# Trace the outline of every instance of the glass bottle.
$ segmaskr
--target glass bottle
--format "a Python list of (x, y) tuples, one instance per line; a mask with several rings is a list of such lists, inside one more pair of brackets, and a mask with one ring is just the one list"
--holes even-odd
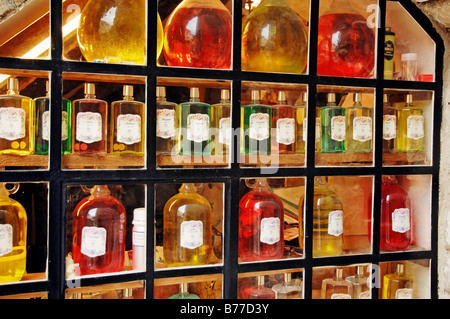
[(423, 151), (424, 137), (424, 122), (423, 109), (419, 107), (415, 107), (413, 104), (413, 99), (412, 94), (406, 94), (406, 102), (404, 106), (398, 109), (398, 151), (402, 152)]
[(380, 240), (380, 250), (397, 251), (407, 249), (411, 243), (411, 224), (412, 220), (411, 215), (411, 206), (407, 191), (399, 184), (395, 176), (391, 175), (382, 175), (381, 202), (381, 217)]
[(96, 185), (89, 190), (91, 195), (81, 200), (75, 208), (73, 215), (72, 236), (73, 234), (72, 249), (72, 253), (74, 262), (79, 264), (80, 271), (80, 275), (94, 274), (116, 272), (122, 271), (124, 265), (125, 245), (126, 217), (126, 212), (124, 207), (120, 201), (110, 195), (110, 191), (107, 185)]
[(321, 107), (316, 107), (315, 129), (315, 151), (316, 153), (320, 153), (321, 151), (322, 131), (321, 118)]
[(327, 98), (327, 105), (321, 108), (321, 152), (325, 153), (344, 152), (345, 148), (346, 130), (346, 109), (336, 105), (336, 97), (334, 93), (328, 93)]
[(299, 105), (295, 105), (296, 123), (296, 133), (295, 152), (303, 154), (305, 153), (307, 137), (307, 93), (301, 93), (301, 101)]
[(164, 29), (164, 40), (163, 51), (166, 62), (170, 66), (203, 68), (226, 69), (231, 69), (232, 26), (232, 15), (224, 5), (218, 0), (183, 0), (170, 15)]
[(170, 198), (164, 206), (163, 229), (163, 251), (166, 266), (171, 267), (201, 265), (208, 264), (210, 258), (212, 234), (211, 213), (211, 207), (207, 199), (197, 193), (197, 187), (192, 183), (183, 183), (179, 189), (179, 193)]
[(282, 258), (284, 247), (284, 207), (280, 198), (272, 192), (265, 178), (257, 178), (253, 184), (248, 180), (245, 181), (246, 185), (253, 189), (243, 196), (239, 203), (239, 255), (243, 262), (276, 259)]
[(75, 154), (98, 155), (105, 155), (107, 151), (107, 129), (108, 105), (106, 101), (96, 99), (95, 94), (95, 85), (92, 83), (85, 83), (84, 90), (85, 98), (73, 101), (73, 109), (72, 126), (73, 130), (72, 135), (72, 152)]
[(28, 155), (34, 153), (34, 135), (34, 122), (33, 118), (34, 114), (34, 101), (30, 98), (19, 94), (19, 82), (17, 78), (9, 77), (7, 84), (7, 93), (0, 96), (0, 154)]
[(347, 130), (346, 137), (346, 152), (372, 152), (373, 118), (373, 108), (362, 106), (362, 94), (356, 92), (353, 96), (354, 105), (346, 109)]
[(231, 146), (232, 134), (231, 115), (231, 111), (230, 94), (229, 90), (223, 89), (221, 91), (221, 98), (220, 102), (211, 106), (211, 128), (212, 132), (211, 137), (211, 143), (213, 147), (212, 153), (216, 155), (227, 155)]
[(180, 154), (183, 155), (210, 155), (210, 143), (211, 135), (210, 131), (211, 119), (211, 105), (199, 101), (199, 89), (195, 87), (190, 89), (190, 101), (179, 104), (180, 113), (179, 116), (180, 126), (180, 147), (181, 145)]
[(186, 283), (181, 283), (180, 286), (180, 292), (169, 297), (167, 298), (170, 299), (199, 299), (201, 298), (197, 295), (192, 293), (189, 293), (188, 288), (188, 284)]
[(350, 282), (353, 286), (352, 291), (352, 299), (371, 299), (371, 290), (368, 284), (368, 277), (365, 276), (364, 271), (364, 266), (361, 265), (356, 267), (356, 271), (355, 275), (346, 277), (346, 281)]
[[(129, 1), (125, 0), (89, 0), (82, 10), (78, 29), (77, 30), (77, 38), (80, 50), (84, 57), (88, 62), (99, 61), (107, 61), (112, 58), (121, 62), (142, 64), (146, 64), (146, 1), (142, 0)], [(158, 38), (157, 51), (162, 45), (162, 38)]]
[(291, 73), (300, 74), (304, 72), (307, 62), (308, 47), (306, 27), (298, 14), (290, 8), (284, 0), (262, 0), (258, 6), (248, 15), (243, 23), (242, 42), (242, 69), (248, 71)]
[(271, 148), (272, 146), (271, 153), (294, 153), (295, 149), (296, 133), (296, 119), (295, 108), (292, 106), (287, 104), (285, 91), (278, 91), (278, 104), (271, 106), (272, 117), (271, 126), (272, 132), (271, 137), (272, 141)]
[(320, 16), (318, 23), (318, 33), (317, 74), (323, 76), (350, 77), (360, 77), (364, 78), (369, 77), (374, 67), (374, 59), (375, 37), (373, 29), (368, 26), (367, 19), (355, 10), (352, 7), (348, 0), (334, 0), (328, 10)]
[(395, 152), (397, 149), (397, 125), (398, 113), (397, 115), (398, 110), (390, 105), (388, 101), (388, 95), (384, 93), (383, 98), (383, 152)]
[(23, 206), (15, 200), (9, 197), (10, 194), (16, 193), (19, 188), (19, 184), (15, 183), (13, 188), (9, 191), (6, 187), (6, 183), (0, 183), (0, 283), (4, 283), (13, 282), (21, 280), (26, 270), (27, 236), (27, 214)]
[(301, 299), (302, 297), (302, 287), (298, 285), (293, 281), (292, 280), (292, 274), (290, 273), (285, 273), (284, 276), (284, 280), (282, 283), (276, 284), (272, 287), (272, 289), (275, 293), (275, 299)]
[(156, 91), (156, 139), (156, 155), (168, 155), (177, 153), (176, 148), (178, 120), (177, 103), (166, 101), (166, 88), (162, 86), (157, 86)]
[(343, 268), (336, 268), (333, 278), (327, 278), (322, 281), (321, 295), (321, 299), (352, 299), (353, 287), (351, 283), (343, 279)]
[(265, 155), (271, 153), (271, 134), (270, 130), (271, 122), (271, 108), (267, 105), (260, 104), (260, 92), (257, 90), (251, 90), (251, 103), (247, 105), (241, 106), (241, 154), (261, 154)]
[(129, 155), (144, 155), (145, 141), (145, 104), (134, 100), (133, 93), (133, 86), (129, 85), (123, 85), (123, 100), (111, 102), (111, 112), (109, 131), (110, 141), (109, 146), (111, 154), (118, 155), (124, 154)]
[(145, 208), (137, 208), (133, 210), (133, 215), (132, 242), (132, 269), (139, 271), (146, 271), (146, 244), (147, 240), (146, 227), (147, 212)]
[(245, 299), (275, 299), (275, 292), (271, 289), (264, 286), (264, 276), (257, 276), (257, 285), (245, 289), (242, 294), (242, 298)]
[(392, 31), (390, 27), (386, 27), (385, 30), (384, 53), (384, 79), (388, 79), (390, 80), (394, 79), (393, 75), (394, 71), (394, 65), (395, 43), (395, 33), (393, 32)]
[(391, 274), (386, 274), (383, 278), (382, 299), (413, 299), (414, 295), (413, 284), (413, 280), (405, 274), (405, 268), (403, 263), (398, 263), (395, 272)]

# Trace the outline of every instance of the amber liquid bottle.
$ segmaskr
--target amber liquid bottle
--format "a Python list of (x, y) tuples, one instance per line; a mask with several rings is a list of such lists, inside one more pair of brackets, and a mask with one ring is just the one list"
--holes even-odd
[(302, 93), (301, 97), (301, 101), (300, 105), (295, 104), (296, 122), (296, 133), (295, 152), (303, 154), (305, 153), (307, 137), (307, 93)]
[(107, 129), (108, 105), (106, 101), (100, 100), (95, 98), (95, 85), (92, 83), (85, 83), (84, 90), (85, 98), (73, 101), (73, 111), (72, 126), (73, 130), (72, 139), (72, 154), (93, 155), (105, 155), (107, 151)]
[(403, 152), (412, 152), (423, 151), (425, 131), (424, 130), (424, 122), (423, 109), (419, 107), (415, 107), (413, 104), (413, 98), (412, 94), (407, 94), (406, 98), (406, 102), (404, 106), (398, 109), (398, 151)]
[(397, 264), (396, 272), (390, 274), (386, 274), (383, 278), (382, 299), (414, 299), (413, 280), (405, 275), (405, 268), (404, 264)]
[(166, 100), (166, 88), (162, 86), (157, 86), (156, 91), (156, 155), (168, 155), (177, 153), (176, 147), (178, 123), (177, 104)]
[(276, 153), (295, 153), (296, 129), (296, 111), (294, 107), (287, 104), (285, 91), (280, 91), (278, 94), (278, 104), (271, 106), (272, 112), (272, 148), (271, 152)]

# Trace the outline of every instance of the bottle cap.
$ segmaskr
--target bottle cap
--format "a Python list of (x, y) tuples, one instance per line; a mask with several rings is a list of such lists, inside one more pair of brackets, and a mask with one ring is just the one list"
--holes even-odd
[(251, 93), (251, 100), (259, 100), (260, 98), (260, 94), (259, 90), (252, 90)]
[(361, 102), (362, 100), (362, 94), (360, 93), (354, 93), (353, 100), (355, 102)]
[(133, 212), (133, 222), (135, 221), (139, 221), (146, 222), (147, 212), (145, 208), (135, 208)]
[(95, 93), (95, 84), (91, 83), (85, 83), (84, 88), (84, 92), (87, 96), (88, 94), (90, 95), (94, 95)]
[(199, 98), (199, 88), (195, 87), (194, 87), (190, 89), (190, 97), (193, 98)]
[(406, 97), (406, 103), (409, 104), (413, 102), (413, 98), (412, 94), (407, 94)]
[(397, 265), (397, 272), (401, 274), (402, 273), (404, 273), (404, 264), (400, 264), (402, 263), (398, 264)]
[(342, 278), (343, 274), (343, 269), (341, 268), (337, 268), (335, 271), (336, 277), (338, 278)]
[(20, 90), (19, 87), (19, 82), (17, 78), (11, 77), (10, 77), (7, 83), (7, 89), (10, 93), (10, 91), (17, 92)]
[(387, 94), (383, 94), (383, 101), (384, 103), (388, 103), (388, 95)]
[(166, 91), (164, 86), (157, 86), (156, 89), (156, 96), (159, 97), (165, 97), (166, 95)]
[(332, 103), (336, 102), (336, 97), (335, 93), (328, 93), (327, 96), (327, 102)]
[(406, 53), (401, 55), (401, 61), (413, 61), (417, 60), (417, 54), (415, 53)]
[(228, 100), (230, 98), (230, 94), (229, 90), (225, 89), (222, 89), (221, 92), (221, 99), (224, 100)]
[(124, 85), (123, 88), (123, 96), (133, 96), (133, 86), (131, 85)]
[(278, 94), (278, 101), (286, 101), (286, 92), (284, 91), (279, 91)]
[(264, 286), (264, 280), (265, 282), (264, 276), (258, 276), (257, 279), (257, 285), (260, 286)]
[(302, 93), (302, 100), (303, 102), (307, 102), (308, 98), (308, 94), (309, 93), (306, 92)]

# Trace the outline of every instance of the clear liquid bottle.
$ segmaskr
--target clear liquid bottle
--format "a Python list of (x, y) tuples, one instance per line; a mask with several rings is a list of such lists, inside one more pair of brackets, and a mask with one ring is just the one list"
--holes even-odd
[(395, 152), (397, 149), (397, 132), (398, 110), (394, 107), (391, 106), (388, 100), (388, 95), (384, 93), (383, 98), (383, 152)]
[(167, 298), (170, 299), (200, 299), (198, 295), (191, 293), (188, 290), (188, 284), (186, 283), (181, 283), (180, 286), (180, 292), (169, 297)]
[(346, 129), (346, 109), (336, 105), (336, 97), (334, 93), (328, 93), (327, 98), (327, 105), (321, 108), (321, 152), (326, 153), (339, 153), (345, 151)]
[(229, 90), (223, 89), (221, 91), (221, 98), (220, 102), (211, 106), (211, 142), (213, 146), (212, 153), (216, 155), (227, 155), (231, 146), (232, 136), (231, 113), (230, 93)]
[(272, 289), (275, 293), (276, 294), (275, 299), (301, 299), (302, 297), (302, 287), (297, 284), (293, 281), (292, 280), (292, 274), (290, 273), (285, 273), (284, 276), (284, 280), (282, 283), (276, 284), (272, 287)]
[(327, 278), (322, 281), (321, 295), (321, 299), (352, 299), (353, 287), (351, 283), (343, 279), (343, 268), (336, 268), (333, 278)]
[(76, 154), (91, 155), (105, 155), (107, 151), (107, 131), (108, 105), (106, 101), (96, 99), (95, 94), (95, 85), (92, 83), (85, 83), (84, 90), (85, 98), (73, 101), (73, 111), (72, 126), (73, 130), (72, 135), (72, 153)]
[(295, 108), (292, 106), (287, 104), (285, 91), (278, 91), (278, 104), (271, 106), (272, 112), (272, 125), (271, 123), (272, 132), (271, 136), (272, 138), (271, 153), (278, 153), (282, 154), (295, 153), (296, 132), (296, 117)]
[(210, 144), (211, 134), (210, 130), (211, 122), (211, 107), (210, 105), (199, 100), (199, 89), (195, 87), (190, 89), (190, 101), (179, 104), (180, 115), (179, 113), (180, 128), (179, 137), (181, 147), (180, 154), (183, 155), (210, 155)]
[(0, 154), (29, 155), (34, 153), (34, 148), (35, 144), (34, 139), (35, 135), (34, 130), (34, 101), (30, 98), (19, 94), (19, 82), (17, 78), (9, 77), (7, 84), (7, 93), (0, 96)]
[(124, 265), (125, 245), (126, 217), (126, 212), (124, 207), (120, 201), (110, 195), (110, 191), (107, 185), (96, 185), (89, 190), (91, 195), (79, 202), (73, 213), (73, 220), (72, 233), (73, 237), (72, 248), (72, 253), (74, 262), (79, 264), (80, 271), (80, 275), (94, 274), (116, 272), (122, 271)]
[(246, 180), (246, 185), (253, 189), (242, 197), (239, 204), (239, 255), (243, 262), (276, 259), (282, 258), (284, 247), (284, 207), (280, 198), (272, 192), (265, 178), (257, 178), (253, 184)]
[(302, 20), (297, 13), (290, 8), (284, 0), (262, 0), (258, 6), (248, 15), (243, 23), (242, 42), (242, 69), (249, 71), (291, 73), (302, 74), (306, 68), (308, 50), (307, 35), (306, 28)]
[(0, 183), (0, 283), (4, 283), (13, 282), (21, 280), (26, 270), (27, 236), (27, 214), (23, 206), (15, 200), (8, 196), (17, 192), (19, 184), (14, 184), (14, 187), (10, 190), (6, 188), (6, 183)]
[(346, 109), (347, 130), (346, 135), (346, 152), (372, 152), (373, 119), (373, 108), (362, 106), (362, 94), (356, 92), (353, 96), (354, 105)]
[(179, 189), (179, 193), (170, 198), (164, 206), (163, 229), (163, 252), (166, 266), (171, 267), (201, 265), (208, 264), (210, 259), (212, 234), (211, 214), (212, 212), (211, 206), (206, 198), (197, 193), (197, 187), (192, 183), (183, 183)]
[(295, 152), (298, 153), (303, 154), (305, 153), (307, 137), (307, 93), (301, 93), (301, 101), (299, 105), (295, 105), (296, 111), (295, 109), (296, 119), (296, 133)]
[(156, 155), (169, 155), (179, 153), (176, 149), (177, 141), (178, 119), (177, 104), (166, 100), (166, 88), (162, 86), (157, 86), (156, 91), (156, 140)]
[(241, 106), (241, 142), (240, 146), (241, 150), (241, 154), (259, 154), (265, 155), (271, 153), (271, 108), (267, 105), (260, 104), (260, 92), (257, 90), (251, 90), (251, 103), (247, 105)]
[(414, 297), (413, 280), (405, 274), (405, 268), (404, 264), (400, 263), (397, 266), (395, 273), (387, 274), (383, 277), (382, 299), (413, 299)]
[(424, 122), (423, 109), (419, 107), (415, 107), (413, 104), (413, 98), (412, 94), (406, 94), (406, 102), (404, 106), (398, 109), (398, 151), (403, 152), (423, 151), (425, 131), (424, 130)]
[(271, 289), (267, 287), (264, 286), (264, 276), (258, 276), (257, 278), (257, 282), (256, 286), (253, 286), (245, 289), (242, 294), (242, 298), (245, 299), (275, 299), (275, 292)]
[(133, 93), (133, 86), (129, 85), (123, 85), (123, 100), (111, 102), (110, 120), (109, 131), (110, 141), (109, 146), (111, 154), (118, 155), (124, 154), (129, 155), (144, 155), (145, 147), (145, 104), (134, 100)]
[(356, 270), (355, 275), (349, 276), (344, 279), (349, 282), (353, 285), (352, 292), (352, 299), (371, 299), (371, 290), (368, 284), (368, 277), (365, 276), (364, 268), (366, 268), (364, 266), (360, 265), (361, 266), (357, 266), (355, 272)]

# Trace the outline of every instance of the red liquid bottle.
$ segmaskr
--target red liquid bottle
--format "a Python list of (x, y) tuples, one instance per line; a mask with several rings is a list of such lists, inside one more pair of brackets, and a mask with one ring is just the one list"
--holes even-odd
[(232, 21), (231, 13), (228, 10), (219, 0), (183, 0), (171, 14), (165, 27), (164, 32), (164, 42), (163, 51), (166, 62), (170, 66), (204, 68), (227, 69), (231, 68)]
[(273, 290), (264, 286), (264, 276), (258, 276), (257, 279), (257, 284), (258, 285), (247, 288), (243, 291), (242, 298), (245, 299), (275, 299), (276, 294)]
[(375, 38), (373, 29), (368, 27), (368, 20), (354, 10), (347, 0), (334, 0), (330, 8), (319, 18), (318, 31), (317, 74), (323, 76), (354, 77), (360, 77), (364, 78), (369, 77), (374, 67), (374, 56)]
[(281, 199), (271, 191), (266, 179), (256, 179), (254, 184), (250, 184), (246, 179), (247, 186), (254, 189), (241, 198), (239, 205), (239, 254), (242, 261), (258, 261), (263, 260), (278, 259), (283, 256), (284, 244), (284, 208)]
[(126, 213), (122, 203), (110, 195), (110, 191), (106, 185), (96, 185), (91, 190), (91, 195), (82, 200), (76, 207), (73, 213), (73, 235), (72, 252), (74, 262), (79, 264), (80, 271), (80, 275), (116, 272), (122, 271), (124, 264), (126, 219)]
[(403, 187), (399, 185), (395, 176), (382, 176), (382, 183), (381, 208), (380, 248), (381, 250), (396, 251), (407, 249), (411, 243), (411, 207), (407, 192)]
[(278, 94), (278, 104), (272, 106), (272, 153), (295, 153), (296, 131), (296, 110), (293, 106), (287, 105), (286, 98), (286, 92), (280, 91)]

